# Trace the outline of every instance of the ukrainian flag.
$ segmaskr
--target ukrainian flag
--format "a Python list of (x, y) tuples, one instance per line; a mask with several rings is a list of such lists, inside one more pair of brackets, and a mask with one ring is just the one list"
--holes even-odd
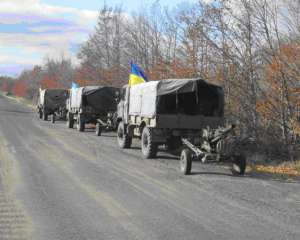
[(131, 70), (129, 78), (129, 82), (128, 85), (131, 86), (142, 83), (147, 82), (148, 80), (146, 76), (142, 70), (136, 65), (132, 63), (131, 64)]
[(79, 85), (77, 83), (73, 82), (72, 83), (71, 88), (74, 89), (79, 88)]

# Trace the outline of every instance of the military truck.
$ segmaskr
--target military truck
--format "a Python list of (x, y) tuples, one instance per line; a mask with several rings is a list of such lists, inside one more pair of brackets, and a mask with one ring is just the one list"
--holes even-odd
[(113, 129), (116, 125), (116, 117), (114, 121), (113, 119), (116, 115), (117, 105), (118, 102), (119, 88), (108, 86), (88, 86), (84, 87), (70, 89), (70, 96), (67, 102), (67, 108), (68, 112), (67, 117), (67, 126), (71, 129), (76, 121), (78, 131), (85, 131), (85, 124), (91, 123), (96, 125), (96, 134), (101, 135), (102, 130), (107, 129)]
[(39, 118), (45, 120), (47, 122), (49, 114), (51, 117), (51, 121), (54, 123), (57, 117), (63, 119), (66, 117), (66, 98), (67, 100), (69, 94), (67, 89), (43, 89), (45, 90), (40, 89), (39, 92), (37, 107)]
[[(118, 106), (118, 122), (117, 137), (120, 148), (130, 148), (133, 138), (141, 138), (141, 150), (144, 158), (154, 158), (157, 153), (159, 145), (165, 145), (169, 150), (182, 149), (180, 170), (185, 174), (189, 174), (191, 170), (191, 163), (193, 159), (199, 158), (206, 162), (206, 160), (212, 160), (217, 161), (225, 159), (219, 143), (227, 136), (227, 133), (232, 131), (233, 127), (228, 130), (225, 126), (224, 113), (224, 95), (221, 87), (207, 82), (201, 79), (170, 79), (166, 80), (153, 81), (131, 86), (124, 86), (121, 95), (121, 100)], [(240, 161), (235, 159), (240, 167), (240, 174), (244, 173), (245, 163), (244, 159)], [(210, 137), (205, 137), (206, 133)], [(211, 138), (209, 135), (216, 136)], [(214, 140), (213, 144), (209, 141)], [(211, 143), (212, 147), (207, 146)]]

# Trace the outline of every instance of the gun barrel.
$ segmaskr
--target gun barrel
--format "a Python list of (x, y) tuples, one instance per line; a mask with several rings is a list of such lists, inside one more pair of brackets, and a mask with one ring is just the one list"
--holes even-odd
[(214, 137), (211, 141), (213, 143), (218, 141), (224, 137), (230, 132), (234, 129), (234, 127), (236, 126), (232, 125), (228, 127), (223, 129), (219, 134)]

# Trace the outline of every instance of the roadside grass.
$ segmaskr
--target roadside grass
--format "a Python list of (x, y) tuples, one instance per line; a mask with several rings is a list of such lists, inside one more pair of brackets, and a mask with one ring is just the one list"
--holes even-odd
[(298, 161), (297, 161), (295, 165), (296, 171), (298, 171), (299, 174), (300, 172), (300, 160)]
[(29, 107), (33, 109), (35, 109), (35, 107), (33, 103), (34, 102), (25, 98), (19, 97), (13, 95), (9, 92), (1, 92), (0, 90), (0, 94), (8, 98), (16, 101)]

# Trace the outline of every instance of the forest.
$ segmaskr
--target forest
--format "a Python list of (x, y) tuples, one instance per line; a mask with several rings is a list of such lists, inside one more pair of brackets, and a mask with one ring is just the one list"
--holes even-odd
[(18, 78), (0, 77), (0, 89), (13, 95), (35, 100), (38, 88), (53, 88), (70, 87), (72, 81), (82, 86), (107, 84), (117, 86), (125, 85), (128, 81), (130, 61), (142, 67), (150, 80), (199, 77), (220, 85), (225, 89), (226, 117), (237, 119), (240, 125), (241, 133), (251, 136), (255, 141), (256, 151), (262, 151), (272, 158), (283, 157), (288, 160), (297, 156), (300, 133), (300, 7), (300, 0), (223, 0), (213, 1), (201, 0), (194, 4), (171, 9), (162, 6), (157, 0), (140, 11), (129, 15), (119, 6), (112, 8), (104, 6), (100, 9), (98, 19), (94, 30), (86, 41), (81, 44), (77, 57), (81, 64), (75, 64), (69, 59), (63, 57), (59, 59), (47, 59), (44, 64), (22, 72)]

